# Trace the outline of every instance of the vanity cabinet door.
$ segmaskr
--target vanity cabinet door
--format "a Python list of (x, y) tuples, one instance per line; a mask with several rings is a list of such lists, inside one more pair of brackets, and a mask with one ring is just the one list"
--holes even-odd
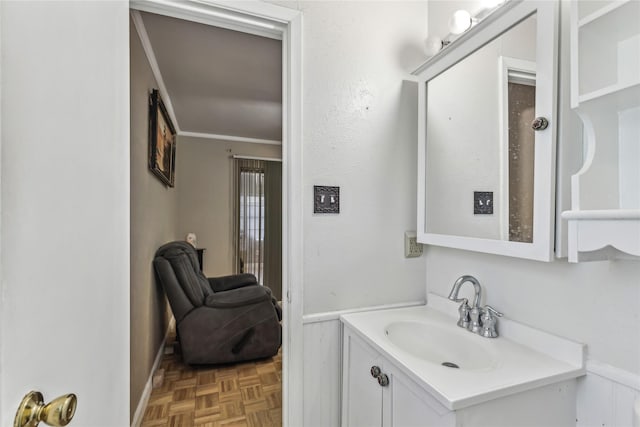
[(390, 387), (389, 398), (390, 402), (388, 406), (390, 409), (388, 416), (385, 413), (385, 426), (396, 427), (455, 427), (455, 413), (447, 409), (438, 402), (409, 378), (401, 373), (394, 371), (391, 367), (386, 370), (390, 372)]
[[(345, 327), (344, 333), (343, 366), (342, 427), (348, 427), (451, 427), (455, 426), (455, 414), (447, 409), (428, 393), (360, 338)], [(372, 376), (370, 369), (376, 365), (388, 381), (384, 386), (379, 384), (378, 379)]]
[(345, 329), (343, 356), (343, 372), (342, 427), (382, 427), (383, 399), (383, 387), (379, 385), (377, 379), (372, 376), (371, 369), (375, 365), (382, 369), (382, 358), (377, 352), (357, 337)]

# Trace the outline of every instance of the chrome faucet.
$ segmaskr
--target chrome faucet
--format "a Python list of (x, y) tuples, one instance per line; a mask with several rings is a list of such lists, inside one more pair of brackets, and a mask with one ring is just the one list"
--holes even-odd
[[(458, 326), (465, 328), (474, 333), (490, 338), (494, 338), (499, 336), (495, 327), (497, 320), (494, 316), (502, 317), (502, 314), (490, 306), (480, 307), (481, 295), (481, 287), (479, 281), (471, 275), (464, 275), (456, 280), (448, 297), (450, 300), (462, 303), (458, 309), (459, 315)], [(461, 285), (469, 281), (474, 287), (474, 298), (471, 308), (466, 298), (457, 298)]]
[[(464, 275), (456, 280), (448, 297), (451, 300), (457, 302), (462, 302), (459, 308), (459, 315), (458, 326), (465, 328), (477, 333), (480, 329), (480, 318), (479, 305), (481, 297), (481, 288), (477, 279), (469, 275)], [(458, 295), (461, 285), (467, 282), (473, 283), (474, 289), (474, 299), (471, 307), (469, 307), (467, 298), (458, 299)]]

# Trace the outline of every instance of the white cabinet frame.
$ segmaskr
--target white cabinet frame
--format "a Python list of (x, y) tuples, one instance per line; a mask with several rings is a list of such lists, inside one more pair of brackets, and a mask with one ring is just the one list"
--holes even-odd
[[(420, 243), (544, 261), (553, 260), (555, 215), (555, 163), (557, 126), (555, 122), (557, 114), (558, 28), (558, 2), (523, 0), (515, 0), (506, 4), (484, 20), (482, 24), (472, 28), (413, 72), (419, 82), (418, 115), (418, 210), (417, 239)], [(536, 66), (537, 87), (546, 89), (536, 91), (536, 117), (542, 116), (549, 119), (548, 129), (536, 133), (534, 187), (533, 243), (527, 243), (440, 234), (427, 232), (426, 168), (426, 94), (427, 82), (534, 13), (537, 13)]]

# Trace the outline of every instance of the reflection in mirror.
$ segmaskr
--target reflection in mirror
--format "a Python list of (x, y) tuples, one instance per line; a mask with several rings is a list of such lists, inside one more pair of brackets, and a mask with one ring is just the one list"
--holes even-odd
[(533, 239), (533, 224), (534, 132), (531, 127), (535, 112), (536, 15), (533, 14), (487, 44), (427, 82), (426, 135), (426, 219), (425, 229), (427, 233), (531, 243)]
[(535, 114), (535, 75), (532, 80), (525, 80), (521, 82), (509, 78), (507, 83), (508, 113), (508, 215), (508, 240), (531, 243), (533, 236), (533, 185), (534, 149), (535, 139), (531, 127)]

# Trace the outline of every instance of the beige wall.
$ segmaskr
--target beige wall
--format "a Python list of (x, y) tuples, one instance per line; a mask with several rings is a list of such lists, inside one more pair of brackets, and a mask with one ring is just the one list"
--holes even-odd
[(178, 200), (178, 222), (177, 231), (181, 239), (189, 232), (196, 232), (198, 247), (206, 249), (203, 263), (205, 276), (217, 276), (233, 273), (232, 180), (232, 155), (242, 155), (275, 158), (281, 158), (281, 146), (260, 144), (231, 142), (189, 137), (179, 137), (176, 156), (176, 185)]
[(175, 239), (180, 235), (176, 233), (177, 207), (177, 190), (166, 187), (148, 168), (147, 150), (148, 146), (148, 95), (152, 88), (158, 88), (134, 27), (130, 25), (131, 79), (130, 83), (131, 109), (131, 274), (130, 303), (131, 312), (130, 361), (131, 388), (130, 399), (131, 415), (135, 412), (168, 324), (169, 318), (164, 292), (156, 285), (152, 267), (152, 260), (156, 250), (162, 244)]

